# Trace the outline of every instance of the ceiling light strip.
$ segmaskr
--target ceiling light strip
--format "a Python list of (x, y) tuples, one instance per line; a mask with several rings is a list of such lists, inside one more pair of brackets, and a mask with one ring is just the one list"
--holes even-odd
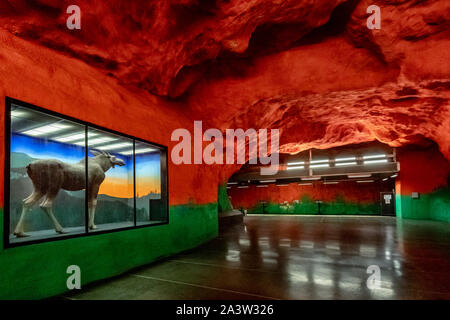
[(288, 166), (293, 165), (304, 165), (305, 163), (304, 161), (301, 161), (297, 162), (288, 162), (287, 164)]
[(335, 163), (335, 166), (346, 166), (357, 165), (357, 163), (355, 162), (348, 162), (346, 163)]
[(304, 169), (304, 166), (294, 166), (290, 167), (287, 167), (286, 170), (297, 170)]
[(375, 164), (382, 163), (386, 163), (389, 161), (386, 159), (383, 159), (379, 160), (367, 160), (369, 161), (364, 160), (364, 164), (366, 165), (367, 164)]

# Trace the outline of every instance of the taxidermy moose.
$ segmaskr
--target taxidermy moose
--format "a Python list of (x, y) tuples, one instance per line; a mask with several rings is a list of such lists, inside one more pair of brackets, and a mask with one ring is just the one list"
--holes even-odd
[[(53, 224), (57, 233), (65, 233), (62, 227), (57, 220), (53, 213), (52, 205), (60, 189), (71, 191), (78, 191), (86, 188), (85, 158), (76, 164), (68, 164), (55, 159), (43, 159), (34, 161), (27, 166), (27, 173), (32, 182), (34, 189), (30, 196), (23, 200), (23, 206), (20, 218), (14, 232), (15, 237), (24, 237), (29, 236), (24, 233), (24, 223), (25, 215), (30, 211), (34, 204), (44, 197), (40, 205), (43, 210), (48, 216)], [(94, 157), (88, 157), (88, 189), (87, 193), (89, 220), (89, 229), (93, 230), (97, 228), (94, 222), (95, 212), (99, 188), (105, 177), (105, 172), (116, 165), (122, 166), (126, 164), (124, 161), (106, 152), (102, 151), (90, 150)]]

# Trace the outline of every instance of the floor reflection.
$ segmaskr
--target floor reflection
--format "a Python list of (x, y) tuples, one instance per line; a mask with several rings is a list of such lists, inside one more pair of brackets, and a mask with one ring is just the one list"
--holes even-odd
[[(105, 283), (102, 287), (95, 286), (70, 297), (83, 299), (102, 298), (113, 285), (116, 291), (123, 287), (122, 297), (164, 299), (380, 299), (450, 299), (450, 277), (447, 272), (450, 266), (450, 224), (437, 222), (406, 220), (398, 220), (388, 217), (292, 216), (247, 216), (242, 224), (233, 226), (223, 230), (218, 238), (190, 252), (176, 256), (169, 260), (151, 265), (117, 280)], [(369, 288), (366, 283), (369, 277), (368, 266), (378, 266), (380, 271), (379, 288)], [(158, 293), (155, 288), (159, 282), (166, 284)], [(136, 286), (134, 276), (139, 276), (141, 281), (148, 279)]]
[[(421, 230), (419, 221), (404, 221), (389, 217), (272, 217), (250, 216), (245, 219), (245, 224), (236, 226), (222, 234), (221, 241), (226, 243), (228, 252), (239, 252), (239, 260), (234, 259), (235, 266), (248, 270), (277, 273), (277, 288), (272, 290), (283, 298), (298, 299), (369, 299), (373, 298), (388, 299), (429, 298), (450, 298), (450, 287), (444, 290), (424, 281), (427, 277), (422, 269), (434, 255), (450, 263), (449, 252), (444, 252), (438, 247), (429, 246), (425, 252), (416, 241), (427, 237), (429, 241), (441, 241), (442, 249), (450, 247), (449, 230), (442, 227), (443, 223), (435, 222), (425, 222), (427, 231)], [(380, 266), (381, 276), (380, 287), (369, 289), (366, 284), (368, 277), (367, 268), (371, 265)], [(443, 272), (436, 277), (450, 284), (450, 278)], [(403, 253), (413, 251), (413, 259), (409, 260)], [(433, 256), (421, 255), (429, 251), (433, 252)]]

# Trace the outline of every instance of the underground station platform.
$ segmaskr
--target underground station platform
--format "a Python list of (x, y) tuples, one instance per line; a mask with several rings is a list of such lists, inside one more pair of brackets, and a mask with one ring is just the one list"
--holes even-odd
[(13, 308), (28, 310), (23, 300), (40, 300), (35, 306), (66, 305), (78, 300), (146, 300), (143, 306), (180, 316), (216, 317), (222, 303), (224, 315), (264, 315), (283, 318), (278, 300), (298, 311), (303, 300), (428, 300), (450, 301), (450, 1), (287, 0), (283, 1), (247, 0), (60, 1), (38, 0), (30, 1), (0, 0), (0, 159), (0, 300), (22, 300)]

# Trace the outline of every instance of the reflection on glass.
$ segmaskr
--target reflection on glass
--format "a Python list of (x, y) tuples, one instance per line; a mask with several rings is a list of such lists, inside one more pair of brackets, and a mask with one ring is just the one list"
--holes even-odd
[(167, 215), (166, 201), (161, 194), (161, 157), (160, 150), (155, 148), (148, 144), (142, 142), (136, 141), (135, 150), (136, 180), (136, 211), (137, 225), (141, 225), (161, 222), (166, 221)]
[(59, 237), (65, 235), (83, 234), (87, 232), (104, 231), (168, 222), (167, 189), (167, 151), (163, 148), (81, 124), (31, 108), (17, 105), (13, 101), (10, 105), (10, 149), (5, 151), (10, 154), (9, 177), (10, 186), (6, 206), (9, 212), (4, 212), (8, 222), (5, 226), (11, 244)]
[(88, 134), (93, 135), (92, 139), (88, 137), (89, 160), (88, 161), (88, 221), (89, 231), (106, 230), (134, 226), (134, 190), (133, 167), (133, 140), (99, 130), (89, 128)]
[(12, 105), (11, 110), (10, 175), (10, 242), (12, 243), (56, 237), (66, 233), (71, 234), (83, 233), (85, 229), (85, 176), (84, 172), (85, 142), (85, 126), (29, 109)]

